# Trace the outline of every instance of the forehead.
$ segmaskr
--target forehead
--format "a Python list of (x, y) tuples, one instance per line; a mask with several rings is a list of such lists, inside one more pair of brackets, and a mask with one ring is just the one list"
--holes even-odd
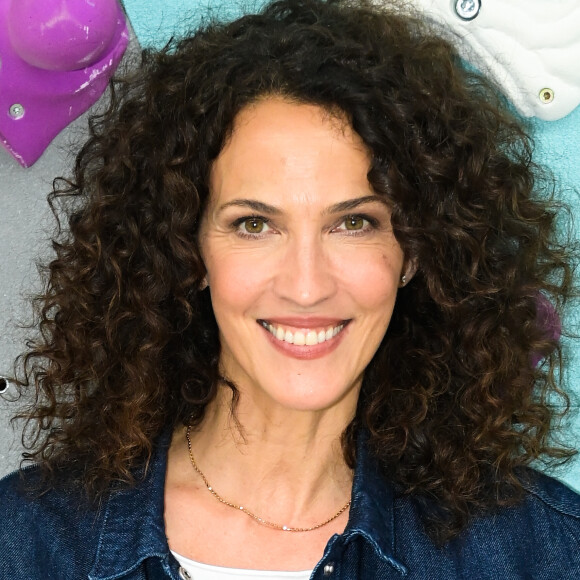
[(370, 186), (367, 177), (370, 164), (370, 155), (362, 140), (351, 127), (345, 116), (333, 113), (314, 105), (294, 103), (280, 98), (268, 98), (244, 108), (235, 119), (230, 137), (212, 167), (210, 178), (210, 189), (214, 203), (220, 197), (235, 195), (253, 195), (284, 198), (300, 196), (309, 198), (318, 197), (325, 191), (327, 197), (343, 196), (350, 191), (354, 194), (368, 194)]

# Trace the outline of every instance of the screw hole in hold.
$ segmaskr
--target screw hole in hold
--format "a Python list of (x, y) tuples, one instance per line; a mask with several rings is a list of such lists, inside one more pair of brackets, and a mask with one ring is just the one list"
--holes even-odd
[(456, 14), (461, 20), (468, 21), (475, 19), (478, 15), (480, 11), (481, 7), (481, 0), (455, 0), (455, 10)]
[(15, 120), (21, 119), (24, 115), (25, 111), (24, 107), (20, 104), (19, 103), (15, 103), (10, 107), (9, 112), (10, 117)]
[(548, 88), (543, 88), (540, 92), (539, 96), (541, 101), (543, 104), (547, 104), (551, 103), (554, 99), (554, 92), (552, 89)]
[(2, 377), (0, 377), (0, 394), (4, 393), (8, 388), (9, 386), (9, 382), (6, 378)]

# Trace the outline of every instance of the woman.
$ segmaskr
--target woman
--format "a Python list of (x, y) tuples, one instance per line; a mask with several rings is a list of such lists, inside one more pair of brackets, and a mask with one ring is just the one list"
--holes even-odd
[(568, 403), (555, 378), (559, 352), (549, 300), (558, 307), (571, 291), (571, 260), (555, 238), (555, 214), (530, 157), (530, 140), (484, 80), (465, 70), (450, 45), (409, 15), (364, 3), (284, 0), (230, 24), (211, 24), (156, 55), (148, 53), (136, 78), (118, 85), (109, 112), (91, 122), (91, 138), (78, 156), (74, 177), (53, 194), (53, 202), (71, 198), (69, 228), (57, 241), (40, 310), (40, 336), (25, 356), (22, 386), (36, 385), (36, 402), (27, 412), (30, 454), (40, 465), (24, 473), (24, 486), (12, 475), (1, 485), (6, 553), (0, 571), (6, 578), (425, 578), (572, 578), (580, 568), (580, 500), (566, 487), (526, 467), (532, 460), (563, 460), (573, 453), (548, 438), (557, 415), (547, 400)]

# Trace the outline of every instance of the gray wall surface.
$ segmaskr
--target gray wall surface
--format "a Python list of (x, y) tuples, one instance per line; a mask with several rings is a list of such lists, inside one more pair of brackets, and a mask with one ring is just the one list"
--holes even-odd
[[(55, 231), (56, 223), (47, 201), (55, 176), (69, 176), (77, 151), (88, 136), (87, 117), (107, 105), (107, 92), (89, 111), (78, 118), (56, 137), (37, 162), (29, 168), (23, 168), (0, 144), (0, 377), (12, 376), (14, 359), (25, 349), (24, 340), (32, 333), (20, 327), (32, 322), (31, 298), (42, 286), (36, 263), (45, 263), (52, 256), (51, 239)], [(8, 384), (8, 388), (0, 395), (0, 477), (18, 467), (22, 451), (21, 440), (21, 425), (11, 424), (11, 419), (24, 401), (16, 401), (16, 389)], [(127, 70), (140, 50), (138, 41), (130, 27), (130, 43), (119, 70)]]
[[(27, 296), (40, 287), (39, 278), (35, 264), (37, 259), (50, 254), (50, 237), (53, 227), (53, 220), (46, 200), (54, 175), (65, 174), (73, 156), (68, 152), (71, 136), (83, 137), (86, 119), (80, 118), (55, 140), (37, 163), (26, 170), (0, 146), (0, 230), (2, 238), (2, 248), (0, 256), (0, 375), (11, 375), (13, 359), (21, 352), (24, 333), (17, 328), (19, 323), (30, 322), (32, 312)], [(19, 450), (18, 439), (7, 421), (16, 405), (8, 401), (12, 399), (13, 389), (9, 386), (0, 402), (0, 473), (16, 467)]]

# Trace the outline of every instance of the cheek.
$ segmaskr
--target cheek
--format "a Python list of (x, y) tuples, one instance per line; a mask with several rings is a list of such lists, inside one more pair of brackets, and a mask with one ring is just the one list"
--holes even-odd
[(245, 252), (233, 253), (227, 252), (222, 254), (218, 253), (208, 256), (209, 259), (206, 264), (208, 275), (208, 280), (213, 303), (216, 310), (222, 307), (236, 307), (243, 309), (245, 305), (250, 305), (268, 284), (267, 269), (261, 266), (265, 261), (254, 259)]
[(340, 260), (340, 266), (336, 268), (340, 273), (343, 286), (349, 289), (349, 293), (354, 297), (361, 307), (368, 309), (383, 308), (393, 304), (398, 290), (403, 261), (401, 253), (385, 255), (384, 252), (369, 252), (346, 259)]

